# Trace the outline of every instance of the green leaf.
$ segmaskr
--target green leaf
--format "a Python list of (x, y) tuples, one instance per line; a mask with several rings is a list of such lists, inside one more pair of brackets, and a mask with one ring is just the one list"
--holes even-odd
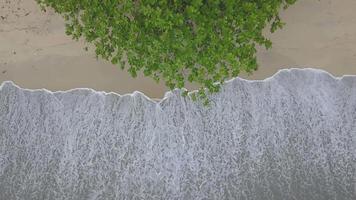
[(280, 9), (285, 9), (296, 2), (296, 0), (203, 0), (174, 0), (170, 1), (160, 0), (144, 0), (138, 1), (122, 0), (36, 0), (42, 9), (50, 7), (63, 16), (66, 23), (66, 34), (77, 40), (82, 37), (88, 42), (95, 45), (96, 56), (112, 62), (115, 66), (118, 62), (123, 70), (126, 63), (121, 59), (127, 52), (128, 73), (135, 78), (140, 71), (158, 82), (161, 78), (169, 88), (183, 88), (188, 80), (201, 88), (195, 98), (195, 93), (191, 95), (193, 100), (197, 98), (203, 102), (208, 101), (207, 93), (219, 92), (220, 84), (232, 77), (238, 76), (240, 72), (252, 73), (258, 67), (256, 59), (256, 44), (263, 45), (268, 49), (272, 47), (272, 43), (263, 34), (264, 28), (271, 23), (270, 31), (274, 32), (278, 29), (282, 28), (284, 24), (279, 16)]

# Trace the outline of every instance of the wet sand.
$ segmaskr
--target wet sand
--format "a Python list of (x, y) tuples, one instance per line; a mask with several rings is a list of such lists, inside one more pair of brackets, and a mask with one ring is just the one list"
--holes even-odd
[[(82, 87), (88, 87), (109, 92), (113, 91), (121, 94), (128, 93), (138, 90), (151, 97), (158, 98), (162, 97), (167, 89), (163, 83), (157, 84), (152, 80), (141, 75), (135, 79), (131, 78), (126, 71), (122, 71), (119, 67), (102, 60), (97, 60), (92, 47), (87, 53), (84, 49), (87, 45), (82, 41), (74, 41), (64, 33), (64, 20), (52, 11), (42, 12), (34, 0), (0, 0), (0, 81), (11, 80), (22, 87), (34, 89), (39, 88), (46, 88), (54, 91)], [(240, 76), (250, 79), (263, 79), (272, 75), (279, 69), (294, 67), (311, 67), (323, 69), (337, 76), (345, 74), (356, 74), (356, 11), (356, 0), (300, 0), (295, 5), (281, 13), (281, 17), (287, 24), (283, 29), (271, 34), (265, 33), (272, 39), (273, 47), (267, 51), (262, 48), (258, 48), (258, 61), (260, 65), (259, 69), (251, 77), (244, 74)]]

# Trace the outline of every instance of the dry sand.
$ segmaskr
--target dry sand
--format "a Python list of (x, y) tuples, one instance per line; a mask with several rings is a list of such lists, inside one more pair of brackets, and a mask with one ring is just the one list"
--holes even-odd
[[(109, 92), (113, 91), (121, 94), (139, 90), (149, 96), (158, 98), (162, 97), (166, 89), (163, 84), (157, 84), (150, 79), (140, 76), (135, 79), (129, 77), (128, 73), (109, 63), (101, 60), (96, 60), (92, 49), (84, 52), (85, 43), (81, 41), (74, 41), (64, 33), (64, 20), (52, 11), (42, 12), (34, 0), (0, 0), (0, 81), (11, 80), (22, 87), (31, 88), (45, 88), (56, 91), (80, 87), (88, 87)], [(284, 29), (269, 35), (273, 42), (273, 48), (267, 51), (262, 48), (258, 49), (258, 57), (260, 68), (251, 76), (242, 75), (242, 77), (250, 79), (262, 79), (270, 76), (275, 73), (278, 69), (294, 67), (311, 67), (324, 69), (335, 75), (356, 74), (356, 0), (300, 0), (295, 5), (281, 13), (282, 18), (287, 24)]]

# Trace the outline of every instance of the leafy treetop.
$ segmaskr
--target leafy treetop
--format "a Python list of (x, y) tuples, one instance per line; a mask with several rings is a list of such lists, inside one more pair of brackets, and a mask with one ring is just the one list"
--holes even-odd
[(279, 10), (293, 4), (297, 0), (36, 0), (43, 8), (50, 7), (65, 17), (66, 23), (66, 33), (76, 39), (83, 36), (86, 41), (95, 45), (96, 55), (119, 65), (124, 69), (126, 60), (128, 61), (128, 71), (134, 78), (140, 70), (147, 76), (152, 77), (155, 81), (163, 80), (170, 89), (177, 88), (183, 88), (187, 80), (200, 86), (197, 97), (194, 92), (193, 97), (206, 98), (206, 92), (217, 92), (224, 81), (229, 78), (237, 76), (242, 70), (249, 73), (257, 69), (256, 54), (256, 44), (270, 48), (272, 43), (261, 32), (271, 22), (270, 32), (274, 32), (277, 29), (284, 25), (279, 16)]

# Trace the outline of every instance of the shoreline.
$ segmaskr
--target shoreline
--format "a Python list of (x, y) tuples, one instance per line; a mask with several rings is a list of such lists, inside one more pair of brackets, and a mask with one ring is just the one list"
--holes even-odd
[[(14, 0), (0, 3), (0, 28), (0, 82), (10, 80), (24, 88), (45, 88), (55, 91), (81, 87), (90, 88), (101, 91), (121, 93), (130, 93), (136, 90), (140, 91), (152, 98), (162, 98), (167, 89), (162, 82), (159, 84), (141, 74), (135, 79), (130, 77), (128, 73), (106, 61), (95, 58), (94, 49), (90, 47), (88, 53), (84, 49), (87, 45), (82, 41), (77, 42), (65, 35), (63, 18), (52, 11), (42, 12), (34, 0)], [(281, 18), (287, 25), (273, 34), (265, 33), (273, 42), (272, 49), (268, 50), (258, 47), (257, 57), (260, 67), (251, 77), (241, 73), (239, 77), (247, 79), (263, 79), (272, 75), (280, 69), (294, 67), (302, 68), (307, 66), (325, 70), (336, 76), (347, 74), (356, 74), (356, 11), (356, 0), (323, 0), (319, 1), (299, 0), (296, 4), (281, 12)], [(191, 90), (195, 89), (194, 85), (188, 84), (186, 89)]]

